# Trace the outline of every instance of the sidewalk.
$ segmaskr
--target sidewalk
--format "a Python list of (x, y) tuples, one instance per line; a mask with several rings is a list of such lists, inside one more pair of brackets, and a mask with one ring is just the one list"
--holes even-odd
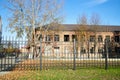
[(0, 72), (0, 76), (10, 73), (10, 71), (2, 71), (4, 72)]

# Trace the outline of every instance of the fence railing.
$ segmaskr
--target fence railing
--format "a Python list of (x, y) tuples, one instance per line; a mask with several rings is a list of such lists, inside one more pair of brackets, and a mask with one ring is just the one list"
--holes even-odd
[[(13, 70), (33, 70), (52, 69), (72, 69), (74, 70), (80, 68), (106, 68), (104, 69), (120, 67), (120, 47), (119, 47), (115, 50), (109, 50), (112, 49), (109, 45), (108, 42), (98, 43), (97, 43), (95, 48), (94, 45), (96, 44), (89, 42), (88, 43), (78, 42), (74, 40), (73, 42), (59, 42), (61, 41), (55, 42), (51, 42), (53, 41), (48, 42), (40, 40), (40, 42), (34, 46), (28, 48), (28, 42), (23, 40), (2, 40), (0, 46), (0, 71)], [(87, 44), (89, 43), (89, 45)]]

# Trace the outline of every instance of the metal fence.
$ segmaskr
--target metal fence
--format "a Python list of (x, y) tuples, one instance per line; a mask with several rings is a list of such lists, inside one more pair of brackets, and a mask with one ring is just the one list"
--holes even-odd
[(75, 41), (69, 42), (62, 42), (58, 41), (58, 42), (47, 41), (47, 42), (42, 41), (42, 40), (37, 43), (36, 46), (32, 46), (28, 48), (28, 42), (24, 40), (18, 40), (11, 38), (13, 39), (4, 39), (1, 41), (0, 48), (0, 71), (15, 70), (34, 70), (59, 69), (72, 69), (74, 70), (80, 68), (102, 68), (106, 69), (111, 68), (120, 68), (120, 47), (115, 48), (115, 50), (111, 50), (113, 49), (109, 46), (108, 42), (104, 42), (96, 43), (96, 44), (92, 42), (78, 42), (74, 40)]

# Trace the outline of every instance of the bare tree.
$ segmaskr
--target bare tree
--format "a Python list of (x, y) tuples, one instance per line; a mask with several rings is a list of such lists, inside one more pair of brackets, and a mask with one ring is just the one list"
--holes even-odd
[(41, 35), (42, 33), (42, 32), (46, 33), (47, 32), (49, 27), (55, 23), (60, 23), (62, 20), (62, 15), (60, 13), (61, 8), (62, 4), (62, 0), (61, 2), (58, 0), (8, 0), (8, 1), (10, 5), (5, 7), (7, 7), (7, 8), (12, 14), (9, 18), (9, 27), (12, 32), (16, 32), (17, 33), (17, 37), (21, 37), (25, 34), (28, 40), (28, 44), (29, 44), (31, 48), (33, 45), (33, 50), (37, 51), (36, 50), (36, 44), (38, 44), (37, 41), (40, 36), (40, 35), (36, 35), (35, 27), (39, 27), (40, 33)]
[[(90, 53), (89, 49), (90, 51), (89, 47), (90, 48), (89, 44), (90, 45), (89, 41), (90, 43), (90, 36), (92, 33), (95, 37), (94, 42), (94, 53), (96, 53), (97, 47), (96, 49), (97, 41), (97, 31), (99, 30), (100, 18), (98, 14), (92, 14), (92, 15), (89, 21), (88, 20), (87, 16), (84, 14), (81, 16), (79, 16), (77, 22), (78, 26), (76, 31), (75, 32), (76, 36), (77, 35), (78, 42), (81, 42), (77, 45), (80, 46), (80, 50), (84, 50), (84, 48), (87, 48), (88, 58), (90, 57), (89, 51)], [(92, 27), (87, 26), (89, 25)], [(85, 46), (86, 45), (88, 46)]]
[[(78, 24), (77, 31), (75, 31), (76, 36), (77, 34), (77, 39), (79, 43), (78, 42), (78, 46), (80, 46), (80, 52), (83, 53), (81, 52), (85, 51), (85, 47), (84, 46), (86, 40), (87, 42), (89, 37), (88, 34), (89, 36), (87, 29), (88, 31), (88, 27), (87, 24), (88, 26), (87, 20), (88, 20), (85, 14), (83, 14), (83, 15), (78, 17), (77, 24)], [(88, 51), (89, 53), (89, 50)]]
[(91, 29), (95, 37), (94, 42), (94, 54), (98, 53), (96, 52), (97, 48), (96, 49), (97, 41), (97, 32), (99, 29), (100, 22), (100, 18), (98, 14), (94, 13), (93, 13), (90, 19), (90, 25), (92, 26)]

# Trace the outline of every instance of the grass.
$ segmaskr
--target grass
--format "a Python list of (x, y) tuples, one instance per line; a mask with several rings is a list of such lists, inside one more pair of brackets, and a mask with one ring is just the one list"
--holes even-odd
[(120, 68), (116, 68), (118, 69), (110, 69), (106, 71), (107, 70), (101, 69), (79, 69), (75, 70), (75, 71), (70, 69), (68, 70), (51, 70), (35, 71), (14, 71), (9, 73), (2, 76), (0, 76), (0, 80), (119, 80), (120, 78)]

